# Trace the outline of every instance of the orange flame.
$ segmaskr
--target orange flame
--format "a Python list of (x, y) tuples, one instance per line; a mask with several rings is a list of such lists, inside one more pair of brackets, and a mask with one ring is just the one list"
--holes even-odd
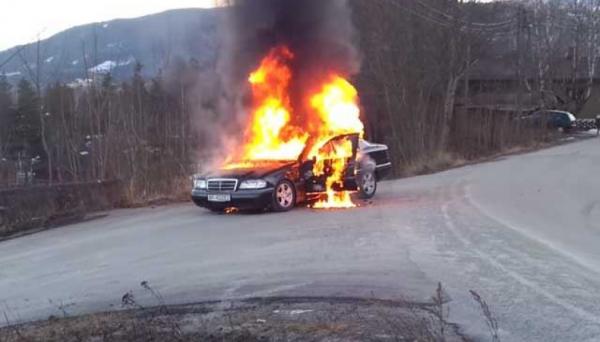
[(289, 87), (292, 76), (288, 63), (294, 58), (293, 54), (285, 47), (279, 47), (271, 51), (262, 61), (260, 67), (249, 76), (249, 81), (252, 87), (253, 103), (253, 112), (250, 129), (247, 135), (247, 141), (244, 146), (242, 155), (240, 159), (245, 161), (286, 160), (294, 160), (299, 156), (303, 149), (308, 136), (298, 128), (290, 124), (292, 113), (289, 94)]
[(242, 151), (236, 156), (227, 158), (238, 162), (224, 164), (225, 169), (250, 167), (262, 163), (279, 160), (296, 160), (305, 148), (309, 137), (315, 141), (307, 157), (316, 159), (312, 173), (317, 176), (326, 175), (326, 199), (315, 204), (313, 208), (349, 208), (355, 206), (350, 197), (350, 191), (341, 191), (348, 161), (352, 156), (354, 148), (350, 140), (342, 140), (329, 148), (323, 148), (331, 139), (339, 135), (357, 133), (363, 136), (364, 126), (360, 119), (357, 90), (343, 77), (333, 74), (326, 78), (324, 83), (316, 87), (317, 91), (308, 97), (309, 101), (305, 110), (308, 114), (306, 118), (296, 118), (290, 97), (290, 86), (293, 76), (290, 64), (295, 57), (287, 47), (281, 46), (271, 50), (263, 59), (258, 69), (251, 73), (248, 79), (252, 92), (252, 112)]
[(311, 105), (319, 115), (322, 122), (320, 126), (320, 133), (323, 135), (336, 135), (354, 133), (358, 133), (362, 134), (364, 130), (364, 126), (360, 118), (360, 110), (358, 104), (358, 94), (355, 88), (348, 81), (341, 77), (336, 75), (332, 75), (329, 82), (324, 85), (320, 93), (314, 95), (311, 99)]
[(313, 174), (316, 176), (328, 175), (325, 181), (326, 191), (326, 199), (316, 202), (313, 207), (318, 209), (341, 208), (351, 208), (356, 206), (351, 199), (349, 191), (341, 191), (335, 190), (342, 188), (344, 184), (344, 174), (346, 170), (346, 166), (348, 159), (352, 157), (352, 152), (353, 148), (350, 140), (345, 139), (338, 142), (330, 144), (325, 149), (321, 149), (317, 155), (316, 161), (313, 168)]
[[(360, 110), (358, 104), (358, 95), (356, 90), (348, 81), (337, 75), (332, 75), (328, 83), (323, 86), (321, 91), (311, 98), (311, 106), (316, 112), (320, 118), (319, 129), (319, 141), (311, 151), (309, 157), (316, 157), (316, 162), (313, 168), (313, 174), (319, 176), (327, 173), (326, 184), (326, 199), (316, 203), (313, 208), (351, 208), (356, 206), (351, 199), (349, 191), (338, 191), (334, 189), (343, 187), (348, 160), (353, 157), (353, 142), (347, 139), (337, 140), (330, 146), (323, 149), (322, 145), (327, 143), (330, 139), (339, 135), (357, 133), (362, 136), (364, 130), (364, 126), (360, 119)], [(330, 170), (325, 170), (328, 163)]]

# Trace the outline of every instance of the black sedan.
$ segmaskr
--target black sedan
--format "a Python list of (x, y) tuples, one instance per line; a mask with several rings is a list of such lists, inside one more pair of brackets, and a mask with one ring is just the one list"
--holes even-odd
[[(306, 149), (295, 161), (255, 161), (250, 164), (228, 169), (224, 169), (208, 174), (194, 176), (192, 198), (195, 204), (213, 211), (220, 212), (230, 208), (236, 208), (241, 210), (252, 209), (270, 209), (276, 211), (287, 211), (293, 208), (296, 204), (318, 200), (324, 194), (328, 168), (332, 161), (325, 161), (325, 175), (315, 176), (312, 171), (315, 160), (306, 158)], [(341, 141), (347, 140), (351, 141), (353, 148), (352, 158), (347, 159), (343, 185), (334, 190), (344, 190), (357, 191), (360, 198), (367, 199), (373, 197), (377, 189), (377, 182), (389, 174), (391, 167), (389, 159), (387, 146), (379, 144), (373, 144), (361, 139), (355, 133), (336, 137), (319, 148), (324, 149), (331, 148)]]

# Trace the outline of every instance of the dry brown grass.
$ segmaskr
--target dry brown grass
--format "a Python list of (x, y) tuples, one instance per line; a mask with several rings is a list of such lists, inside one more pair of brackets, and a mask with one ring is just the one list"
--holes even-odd
[(126, 293), (122, 298), (123, 305), (128, 310), (75, 317), (50, 318), (45, 321), (23, 325), (14, 325), (0, 329), (0, 342), (63, 341), (209, 341), (411, 341), (436, 342), (470, 341), (461, 334), (458, 326), (449, 322), (448, 301), (440, 283), (430, 303), (417, 303), (398, 300), (388, 300), (330, 297), (282, 298), (258, 298), (232, 302), (215, 302), (176, 306), (165, 306), (161, 294), (144, 281), (141, 287), (152, 294), (159, 305), (148, 309), (137, 303), (132, 293)]
[(454, 153), (446, 152), (438, 152), (431, 156), (427, 156), (418, 159), (407, 164), (401, 168), (400, 173), (401, 177), (406, 177), (418, 175), (428, 174), (464, 165), (467, 163), (467, 160)]

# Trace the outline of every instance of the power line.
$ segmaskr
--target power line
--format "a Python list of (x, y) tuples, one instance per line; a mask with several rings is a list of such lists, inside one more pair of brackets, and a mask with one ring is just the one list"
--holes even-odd
[(7, 64), (16, 56), (27, 46), (23, 45), (21, 46), (19, 46), (4, 62), (0, 63), (0, 68), (4, 67)]
[(429, 21), (438, 25), (446, 27), (450, 27), (451, 23), (441, 21), (426, 15), (420, 13), (407, 6), (402, 6), (393, 0), (384, 0), (387, 2), (402, 10), (410, 13), (411, 14), (421, 18), (422, 19)]
[[(401, 10), (427, 21), (446, 28), (456, 26), (457, 23), (468, 30), (475, 31), (492, 33), (497, 32), (504, 32), (512, 27), (516, 19), (512, 19), (500, 22), (485, 23), (477, 22), (468, 22), (461, 19), (457, 19), (451, 15), (427, 5), (421, 1), (417, 1), (426, 12), (423, 12), (409, 6), (404, 6), (393, 0), (382, 0)], [(437, 15), (437, 18), (430, 15), (431, 14)]]
[(452, 22), (460, 22), (466, 25), (475, 26), (479, 28), (494, 28), (506, 26), (510, 25), (514, 23), (514, 19), (511, 19), (499, 22), (484, 23), (478, 22), (468, 22), (462, 19), (457, 19), (453, 16), (447, 13), (443, 12), (443, 11), (425, 3), (421, 0), (417, 0), (417, 3), (426, 9), (443, 17)]

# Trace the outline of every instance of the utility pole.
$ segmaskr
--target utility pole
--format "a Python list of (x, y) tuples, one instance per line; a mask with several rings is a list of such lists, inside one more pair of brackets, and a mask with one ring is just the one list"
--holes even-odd
[(39, 36), (36, 45), (36, 66), (35, 83), (38, 101), (38, 112), (40, 120), (40, 126), (41, 134), (42, 146), (46, 155), (47, 168), (48, 184), (51, 185), (53, 181), (53, 172), (52, 157), (47, 140), (46, 131), (46, 124), (44, 115), (43, 100), (40, 81), (42, 68), (40, 47), (41, 43)]
[(525, 28), (526, 24), (524, 8), (521, 4), (517, 9), (517, 19), (516, 40), (517, 58), (516, 62), (517, 66), (516, 68), (517, 90), (517, 96), (516, 111), (519, 116), (522, 114), (522, 108), (523, 78), (522, 69), (523, 61), (523, 57), (522, 53), (523, 49), (523, 43), (522, 30)]
[[(471, 50), (471, 44), (472, 46), (471, 38), (472, 32), (470, 22), (470, 17), (469, 15), (470, 11), (467, 11), (465, 16), (466, 22), (465, 26), (466, 44), (467, 45), (466, 50), (465, 62), (464, 81), (464, 99), (463, 103), (466, 110), (470, 103), (470, 84)], [(461, 4), (462, 7), (462, 1)]]

